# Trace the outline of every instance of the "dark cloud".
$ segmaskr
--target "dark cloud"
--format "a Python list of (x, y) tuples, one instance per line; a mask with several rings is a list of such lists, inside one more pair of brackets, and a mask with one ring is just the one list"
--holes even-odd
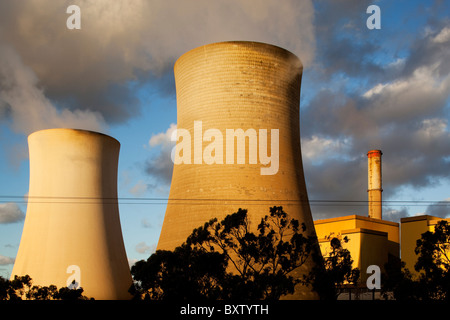
[(446, 201), (440, 201), (433, 204), (430, 204), (427, 208), (425, 213), (429, 215), (430, 215), (442, 218), (446, 218), (450, 217), (450, 204), (448, 200), (444, 200)]
[[(323, 218), (348, 214), (367, 214), (367, 151), (380, 148), (383, 152), (383, 196), (385, 200), (393, 199), (402, 187), (423, 188), (434, 184), (448, 176), (450, 161), (449, 133), (447, 113), (450, 90), (450, 77), (443, 71), (447, 68), (450, 49), (446, 29), (449, 23), (433, 21), (433, 31), (417, 33), (396, 45), (395, 40), (387, 42), (391, 48), (385, 46), (386, 40), (382, 35), (401, 40), (403, 30), (388, 30), (378, 33), (368, 32), (366, 26), (366, 10), (371, 1), (315, 1), (315, 34), (317, 49), (313, 64), (303, 70), (309, 83), (302, 83), (309, 91), (302, 90), (301, 133), (304, 170), (314, 218)], [(161, 153), (147, 162), (147, 173), (170, 183), (172, 166), (166, 166), (170, 151), (161, 149)], [(396, 221), (408, 214), (407, 208), (390, 208), (388, 201), (385, 209), (387, 220)], [(374, 60), (375, 55), (383, 57), (379, 60)]]
[[(393, 197), (400, 186), (427, 187), (448, 176), (450, 161), (448, 105), (450, 90), (450, 22), (436, 14), (443, 11), (444, 2), (436, 1), (426, 5), (423, 11), (412, 12), (402, 24), (426, 12), (429, 17), (417, 32), (382, 27), (381, 32), (368, 32), (366, 26), (366, 9), (373, 1), (348, 0), (330, 1), (286, 1), (268, 0), (258, 2), (231, 0), (183, 2), (173, 0), (95, 1), (20, 1), (6, 0), (0, 2), (0, 117), (9, 119), (13, 130), (22, 134), (49, 127), (66, 126), (102, 131), (107, 130), (108, 124), (122, 122), (139, 115), (141, 104), (137, 91), (157, 90), (151, 93), (174, 95), (173, 62), (184, 52), (207, 43), (229, 40), (249, 40), (266, 42), (284, 47), (298, 55), (304, 64), (304, 87), (301, 120), (302, 147), (307, 184), (311, 199), (341, 201), (334, 207), (315, 203), (314, 212), (319, 215), (348, 213), (367, 209), (342, 201), (366, 199), (367, 173), (365, 153), (371, 149), (383, 149), (383, 180), (385, 198)], [(160, 182), (170, 184), (173, 164), (170, 160), (170, 148), (162, 142), (153, 145), (159, 151), (146, 161), (145, 172)], [(82, 13), (82, 30), (69, 30), (64, 26), (68, 16), (64, 11), (70, 3), (79, 5)], [(387, 13), (395, 6), (390, 2), (380, 2)]]
[(147, 160), (145, 164), (145, 173), (155, 178), (160, 182), (167, 185), (170, 185), (172, 177), (173, 165), (170, 158), (170, 154), (164, 153), (163, 152), (158, 155)]
[(311, 202), (311, 208), (314, 219), (322, 219), (334, 216), (351, 215), (349, 214), (367, 215), (367, 183), (366, 174), (367, 170), (366, 161), (363, 154), (359, 158), (351, 160), (328, 159), (319, 165), (315, 165), (310, 162), (304, 162), (305, 177), (308, 192)]
[(0, 206), (0, 224), (6, 224), (18, 222), (24, 220), (25, 216), (23, 212), (16, 203), (1, 203)]
[(0, 256), (0, 265), (13, 265), (15, 261), (15, 258), (8, 257), (1, 255)]
[[(135, 89), (148, 83), (157, 85), (159, 94), (173, 94), (174, 86), (172, 73), (174, 61), (186, 51), (207, 43), (232, 40), (246, 40), (267, 42), (284, 47), (299, 55), (305, 64), (312, 63), (314, 51), (313, 7), (311, 2), (265, 0), (256, 4), (249, 1), (230, 0), (183, 2), (172, 0), (144, 0), (90, 1), (86, 0), (64, 1), (41, 0), (29, 2), (7, 0), (0, 3), (0, 43), (10, 46), (34, 79), (31, 83), (55, 109), (75, 113), (91, 114), (109, 124), (124, 121), (139, 114), (140, 105)], [(73, 3), (81, 8), (81, 30), (68, 30), (66, 26), (66, 8)], [(6, 102), (15, 110), (17, 101), (4, 99), (0, 104), (0, 115)], [(0, 87), (0, 91), (21, 90), (16, 87)]]
[[(380, 148), (383, 152), (383, 196), (385, 200), (393, 199), (402, 187), (422, 188), (434, 185), (447, 178), (450, 167), (450, 149), (449, 145), (450, 133), (448, 113), (450, 93), (449, 59), (450, 55), (450, 24), (448, 19), (435, 20), (406, 41), (396, 45), (394, 41), (383, 42), (365, 29), (365, 38), (361, 36), (364, 32), (366, 16), (361, 16), (369, 4), (357, 1), (319, 1), (316, 7), (321, 10), (316, 15), (317, 60), (312, 69), (304, 71), (318, 73), (308, 78), (314, 84), (307, 84), (308, 89), (316, 85), (320, 90), (301, 94), (309, 96), (302, 106), (301, 119), (302, 151), (309, 195), (311, 199), (337, 200), (332, 204), (312, 203), (313, 214), (321, 218), (358, 212), (365, 215), (368, 207), (363, 203), (367, 198), (367, 151)], [(392, 221), (407, 215), (407, 208), (395, 209), (386, 207), (385, 211)], [(396, 39), (400, 38), (402, 30), (386, 30), (387, 34)], [(386, 59), (377, 61), (373, 60), (374, 53)], [(357, 202), (348, 204), (352, 200)]]
[(423, 67), (435, 68), (436, 76), (441, 77), (446, 77), (450, 72), (450, 54), (449, 50), (450, 32), (450, 20), (443, 20), (439, 23), (435, 23), (433, 28), (429, 27), (425, 33), (427, 35), (418, 39), (411, 45), (411, 54), (405, 62), (403, 70), (402, 76), (409, 76), (415, 72), (418, 68)]
[(171, 124), (167, 131), (162, 133), (157, 134), (152, 136), (149, 141), (149, 146), (153, 148), (159, 148), (155, 155), (148, 158), (145, 163), (144, 169), (147, 174), (153, 177), (160, 183), (167, 186), (171, 184), (173, 168), (173, 162), (171, 157), (172, 151), (175, 145), (175, 142), (171, 141), (171, 136), (176, 128), (176, 124)]
[(374, 53), (380, 51), (381, 47), (381, 40), (373, 33), (367, 32), (366, 21), (369, 15), (365, 13), (367, 8), (374, 1), (342, 0), (335, 1), (323, 0), (315, 2), (316, 12), (315, 18), (316, 34), (315, 32), (317, 46), (316, 55), (316, 62), (314, 71), (322, 74), (322, 80), (328, 78), (334, 74), (341, 74), (348, 76), (367, 79), (375, 77), (381, 73), (384, 72), (378, 62), (372, 59)]
[(87, 110), (76, 109), (72, 111), (67, 108), (59, 108), (46, 96), (45, 92), (38, 84), (38, 79), (33, 71), (28, 66), (24, 64), (21, 58), (13, 48), (0, 42), (0, 105), (6, 106), (7, 112), (3, 112), (9, 119), (13, 130), (19, 133), (29, 134), (34, 131), (55, 127), (68, 127), (101, 131), (105, 130), (104, 120), (100, 113)]
[(389, 207), (385, 207), (384, 206), (382, 216), (383, 214), (383, 219), (386, 220), (399, 223), (402, 218), (408, 217), (410, 216), (407, 207), (403, 207), (398, 209), (396, 209)]

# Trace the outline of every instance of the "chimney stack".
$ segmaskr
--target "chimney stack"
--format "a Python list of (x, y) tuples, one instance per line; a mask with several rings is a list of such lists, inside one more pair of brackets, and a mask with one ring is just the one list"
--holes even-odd
[(372, 150), (367, 153), (368, 159), (368, 214), (370, 218), (382, 219), (382, 186), (381, 163), (381, 157), (382, 153), (381, 150)]

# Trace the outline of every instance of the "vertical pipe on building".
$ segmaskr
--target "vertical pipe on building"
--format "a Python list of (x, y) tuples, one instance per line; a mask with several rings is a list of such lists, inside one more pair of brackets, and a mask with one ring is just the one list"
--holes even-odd
[(382, 154), (381, 150), (372, 150), (367, 153), (368, 159), (368, 214), (370, 218), (382, 219), (382, 189), (381, 158)]

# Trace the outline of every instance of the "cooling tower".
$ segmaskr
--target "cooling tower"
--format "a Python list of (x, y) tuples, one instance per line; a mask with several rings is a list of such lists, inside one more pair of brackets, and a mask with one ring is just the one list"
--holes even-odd
[(368, 195), (369, 217), (378, 219), (382, 219), (382, 185), (381, 164), (381, 160), (382, 152), (379, 150), (372, 150), (367, 153), (368, 159)]
[[(262, 43), (250, 42), (225, 42), (206, 45), (187, 52), (177, 60), (174, 68), (177, 99), (177, 121), (178, 139), (169, 199), (157, 249), (171, 250), (183, 243), (193, 230), (214, 217), (221, 219), (241, 208), (247, 209), (251, 224), (255, 229), (272, 206), (282, 206), (290, 216), (306, 224), (308, 233), (315, 234), (305, 183), (300, 145), (299, 107), (302, 64), (296, 56), (282, 48)], [(299, 299), (313, 299), (317, 296), (305, 287), (290, 298)], [(300, 271), (299, 277), (308, 272), (313, 265), (306, 263)], [(180, 139), (180, 129), (184, 132)]]
[(63, 129), (49, 129), (33, 133), (28, 137), (30, 161), (29, 201), (21, 240), (12, 275), (30, 275), (35, 285), (47, 286), (53, 284), (60, 288), (69, 284), (73, 281), (84, 289), (83, 295), (101, 300), (129, 299), (128, 290), (132, 282), (122, 236), (117, 199), (117, 174), (120, 143), (116, 140), (103, 134), (83, 130)]

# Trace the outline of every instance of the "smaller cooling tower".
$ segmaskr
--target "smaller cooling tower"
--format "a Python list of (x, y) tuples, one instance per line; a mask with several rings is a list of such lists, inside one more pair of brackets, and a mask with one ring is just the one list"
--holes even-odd
[(51, 129), (35, 132), (28, 137), (30, 161), (29, 201), (20, 246), (11, 277), (29, 274), (35, 285), (47, 286), (53, 284), (59, 288), (70, 284), (73, 280), (85, 290), (83, 294), (98, 300), (125, 299), (129, 298), (128, 290), (132, 281), (122, 237), (117, 199), (117, 178), (118, 160), (120, 145), (118, 141), (106, 135), (89, 131), (69, 129)]
[(382, 152), (379, 150), (372, 150), (367, 153), (368, 159), (368, 193), (369, 217), (378, 219), (382, 219), (382, 185), (381, 164), (381, 160)]

